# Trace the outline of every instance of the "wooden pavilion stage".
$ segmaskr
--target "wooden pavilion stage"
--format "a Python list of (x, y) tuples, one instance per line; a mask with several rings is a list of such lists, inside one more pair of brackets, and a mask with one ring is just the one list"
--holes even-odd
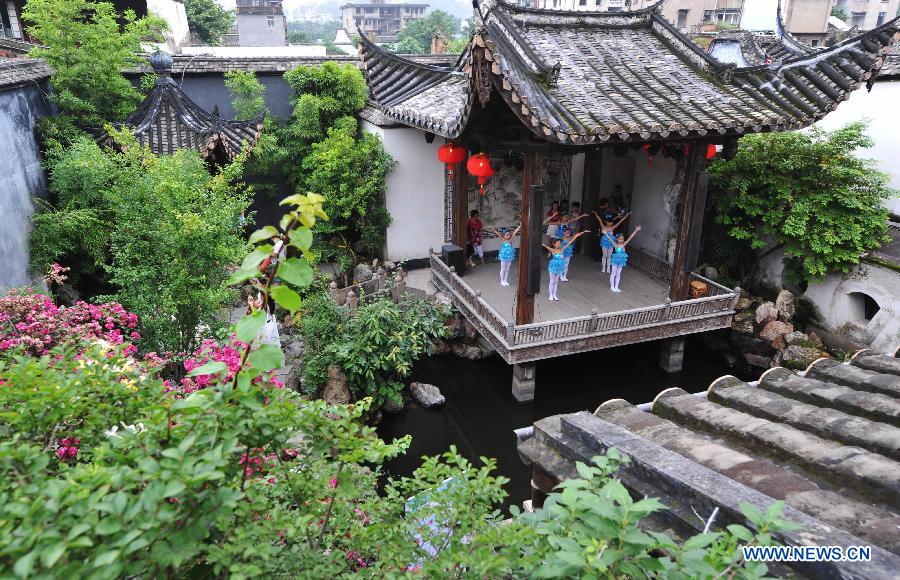
[(518, 264), (514, 264), (510, 273), (511, 286), (503, 287), (499, 285), (499, 263), (492, 262), (469, 269), (462, 278), (436, 254), (431, 255), (432, 280), (509, 364), (526, 363), (548, 358), (646, 341), (674, 338), (688, 334), (729, 327), (739, 292), (692, 273), (689, 278), (705, 282), (710, 290), (707, 296), (673, 302), (669, 300), (672, 265), (639, 249), (634, 249), (620, 282), (621, 294), (609, 291), (608, 275), (601, 272), (600, 265), (582, 256), (575, 256), (569, 272), (569, 282), (560, 282), (559, 301), (550, 302), (547, 298), (548, 273), (542, 273), (541, 293), (535, 296), (534, 323), (515, 324)]
[[(535, 297), (534, 323), (547, 322), (578, 317), (595, 310), (600, 314), (644, 308), (664, 303), (669, 294), (669, 283), (653, 277), (636, 267), (625, 267), (620, 284), (621, 293), (611, 292), (609, 288), (609, 274), (601, 272), (601, 262), (595, 262), (584, 256), (574, 256), (570, 265), (569, 282), (560, 281), (558, 292), (560, 300), (551, 302), (548, 297), (549, 275), (546, 271), (547, 259), (544, 255), (542, 270), (541, 293)], [(472, 288), (508, 322), (515, 322), (516, 281), (518, 276), (518, 261), (513, 264), (510, 273), (510, 286), (504, 287), (499, 284), (499, 262), (494, 261), (468, 269), (463, 277), (464, 282)]]

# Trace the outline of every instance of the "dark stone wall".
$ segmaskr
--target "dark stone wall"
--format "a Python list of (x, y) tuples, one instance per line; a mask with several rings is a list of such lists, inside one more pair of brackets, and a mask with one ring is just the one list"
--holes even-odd
[(30, 282), (28, 275), (28, 239), (33, 208), (32, 197), (46, 195), (46, 178), (41, 163), (35, 132), (35, 126), (38, 119), (52, 113), (51, 105), (43, 97), (48, 88), (44, 86), (30, 85), (6, 90), (0, 89), (0, 288), (25, 285)]
[[(233, 118), (233, 113), (231, 102), (233, 97), (225, 87), (224, 74), (198, 75), (185, 75), (182, 83), (182, 77), (176, 69), (172, 76), (176, 83), (180, 83), (182, 90), (205, 110), (212, 112), (217, 105), (221, 118)], [(280, 74), (258, 74), (258, 79), (266, 87), (265, 100), (271, 114), (281, 117), (288, 117), (292, 111), (289, 100), (291, 93), (289, 85), (285, 82)]]

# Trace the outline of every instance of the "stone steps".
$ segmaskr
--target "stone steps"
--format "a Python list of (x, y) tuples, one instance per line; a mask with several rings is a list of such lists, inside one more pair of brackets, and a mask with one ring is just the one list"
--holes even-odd
[(658, 396), (653, 406), (653, 414), (667, 418), (690, 429), (716, 435), (761, 455), (776, 458), (841, 487), (853, 488), (863, 486), (856, 490), (867, 497), (876, 498), (890, 505), (900, 505), (900, 464), (884, 456), (859, 447), (842, 445), (788, 425), (758, 417), (691, 395), (680, 389), (669, 389)]
[(813, 378), (826, 382), (843, 385), (856, 390), (881, 394), (900, 399), (900, 378), (889, 374), (880, 374), (853, 364), (842, 364), (831, 359), (821, 359), (816, 361), (807, 369), (806, 377)]
[[(815, 378), (799, 376), (784, 368), (774, 368), (764, 374), (759, 381), (759, 388), (774, 392), (780, 395), (825, 408), (834, 408), (849, 414), (863, 417), (895, 426), (900, 426), (900, 399), (879, 393), (861, 391), (840, 384), (819, 380)], [(814, 364), (810, 370), (817, 368), (820, 364)], [(841, 365), (847, 367), (851, 365)]]
[(779, 395), (773, 392), (751, 387), (733, 376), (718, 379), (708, 390), (708, 400), (764, 419), (783, 423), (826, 439), (861, 447), (890, 458), (896, 461), (900, 460), (900, 428), (845, 413), (835, 409), (818, 407)]
[[(878, 536), (880, 546), (893, 550), (900, 550), (900, 530), (895, 529), (886, 536), (881, 530), (900, 524), (900, 518), (890, 511), (839, 494), (829, 489), (823, 489), (820, 483), (793, 471), (768, 459), (761, 459), (745, 453), (719, 438), (697, 432), (672, 420), (642, 411), (624, 400), (613, 400), (605, 403), (595, 412), (595, 416), (624, 428), (634, 434), (775, 499), (782, 499), (787, 504), (817, 519), (871, 540)], [(695, 401), (702, 400), (679, 389), (672, 389), (674, 395), (678, 392)]]

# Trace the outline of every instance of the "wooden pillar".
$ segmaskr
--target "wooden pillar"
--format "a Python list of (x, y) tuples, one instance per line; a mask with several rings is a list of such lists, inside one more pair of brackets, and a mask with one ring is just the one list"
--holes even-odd
[(531, 220), (531, 212), (542, 213), (542, 207), (531, 208), (531, 189), (533, 173), (536, 169), (536, 152), (527, 150), (524, 155), (521, 214), (521, 228), (516, 308), (516, 325), (532, 323), (534, 318), (534, 294), (529, 293), (528, 282), (528, 273), (531, 268), (532, 261), (539, 259), (540, 253), (532, 255), (533, 240), (542, 238), (540, 228), (535, 229), (532, 222), (536, 221), (540, 225), (540, 220)]
[[(706, 178), (705, 173), (707, 144), (703, 142), (692, 143), (686, 162), (685, 175), (680, 195), (676, 237), (676, 244), (672, 267), (672, 277), (669, 297), (672, 302), (683, 300), (688, 296), (690, 267), (689, 262), (690, 240), (692, 232), (695, 202), (699, 196), (705, 204), (706, 191)], [(701, 184), (703, 189), (702, 195), (698, 195), (698, 188)]]
[(582, 211), (588, 215), (582, 222), (581, 228), (591, 230), (590, 234), (585, 235), (581, 241), (582, 250), (585, 255), (592, 256), (592, 252), (599, 243), (599, 226), (592, 212), (598, 210), (599, 204), (603, 153), (603, 149), (592, 149), (585, 153), (584, 173), (582, 195)]
[(453, 243), (461, 248), (465, 251), (467, 242), (468, 234), (466, 225), (468, 218), (468, 173), (466, 169), (467, 156), (463, 161), (455, 166), (452, 184), (453, 208)]

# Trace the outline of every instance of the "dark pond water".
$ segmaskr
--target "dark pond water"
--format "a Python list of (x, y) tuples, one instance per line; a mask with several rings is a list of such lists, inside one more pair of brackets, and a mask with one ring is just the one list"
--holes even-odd
[[(409, 475), (419, 465), (421, 456), (440, 454), (452, 444), (472, 462), (483, 456), (496, 458), (499, 473), (509, 478), (507, 504), (519, 504), (530, 497), (530, 469), (522, 463), (516, 451), (514, 429), (531, 425), (536, 420), (547, 416), (584, 410), (593, 411), (601, 403), (612, 398), (623, 398), (634, 404), (652, 401), (656, 394), (669, 387), (680, 387), (690, 392), (704, 391), (714, 379), (726, 374), (734, 374), (724, 361), (703, 349), (701, 345), (689, 341), (686, 346), (684, 368), (680, 373), (668, 374), (659, 369), (657, 362), (659, 350), (658, 343), (648, 343), (547, 360), (538, 363), (535, 401), (524, 405), (516, 402), (511, 394), (512, 368), (497, 356), (476, 362), (454, 357), (436, 357), (420, 361), (413, 370), (412, 380), (438, 385), (448, 402), (442, 407), (431, 411), (412, 405), (399, 414), (385, 414), (378, 429), (382, 438), (389, 439), (407, 434), (412, 434), (412, 443), (407, 454), (393, 461), (386, 467), (392, 475)], [(740, 377), (749, 381), (755, 377)]]

